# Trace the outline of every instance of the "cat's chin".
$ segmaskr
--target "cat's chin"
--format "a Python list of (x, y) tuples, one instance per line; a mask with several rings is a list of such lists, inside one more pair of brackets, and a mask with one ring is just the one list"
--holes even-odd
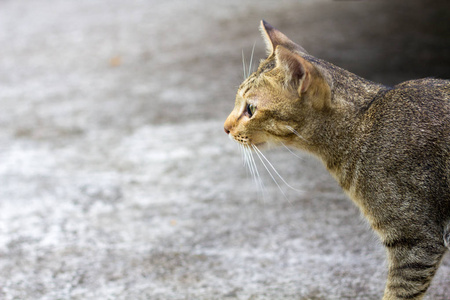
[(255, 146), (260, 150), (265, 150), (269, 148), (270, 148), (270, 147), (269, 143), (265, 142), (261, 142), (259, 143), (254, 143), (253, 146)]

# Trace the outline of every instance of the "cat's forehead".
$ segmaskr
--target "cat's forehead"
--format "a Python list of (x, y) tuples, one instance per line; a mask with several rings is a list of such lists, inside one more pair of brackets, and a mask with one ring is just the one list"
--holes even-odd
[(238, 94), (239, 93), (241, 97), (245, 97), (245, 95), (250, 89), (254, 87), (258, 87), (261, 82), (261, 77), (262, 79), (263, 74), (271, 70), (275, 67), (276, 64), (274, 59), (268, 58), (269, 59), (262, 60), (257, 70), (253, 73), (247, 78), (246, 78), (240, 86), (238, 90)]
[(262, 74), (275, 68), (276, 64), (274, 57), (270, 57), (266, 59), (261, 61), (259, 66), (256, 72), (258, 76)]

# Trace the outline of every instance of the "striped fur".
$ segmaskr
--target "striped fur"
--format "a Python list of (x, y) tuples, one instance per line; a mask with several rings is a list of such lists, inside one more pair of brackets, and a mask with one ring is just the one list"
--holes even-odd
[[(225, 130), (232, 138), (248, 148), (262, 147), (267, 144), (280, 144), (308, 151), (320, 158), (348, 195), (361, 210), (387, 250), (389, 268), (384, 299), (422, 299), (444, 255), (450, 246), (450, 81), (431, 79), (413, 80), (391, 87), (376, 84), (310, 55), (269, 24), (262, 22), (261, 27), (269, 55), (239, 88), (234, 109), (225, 123)], [(251, 115), (247, 109), (249, 103), (257, 109)]]

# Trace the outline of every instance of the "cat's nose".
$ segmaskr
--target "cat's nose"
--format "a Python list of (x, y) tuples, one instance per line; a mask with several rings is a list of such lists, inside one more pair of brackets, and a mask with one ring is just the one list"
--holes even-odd
[(231, 130), (233, 127), (233, 118), (231, 113), (226, 120), (224, 124), (224, 130), (227, 135), (229, 135)]

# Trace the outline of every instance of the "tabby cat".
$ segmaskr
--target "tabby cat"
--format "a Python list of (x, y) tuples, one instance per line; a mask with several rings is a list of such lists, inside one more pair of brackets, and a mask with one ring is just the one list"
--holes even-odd
[(383, 299), (422, 299), (444, 255), (450, 246), (450, 81), (429, 78), (409, 81), (390, 87), (368, 81), (332, 64), (314, 57), (266, 22), (261, 21), (261, 30), (267, 46), (268, 58), (262, 61), (257, 70), (242, 83), (238, 90), (234, 108), (224, 125), (225, 132), (244, 148), (256, 151), (269, 145), (284, 145), (313, 153), (322, 161), (344, 190), (360, 209), (379, 236), (387, 251), (389, 265), (388, 276)]

